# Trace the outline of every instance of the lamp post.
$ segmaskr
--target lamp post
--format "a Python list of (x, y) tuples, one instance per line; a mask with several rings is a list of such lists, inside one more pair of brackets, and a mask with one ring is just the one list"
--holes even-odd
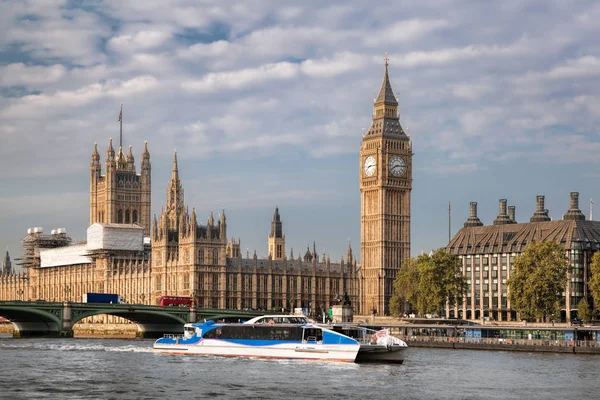
[(24, 292), (23, 291), (22, 289), (18, 289), (17, 291), (18, 299), (21, 300), (22, 300), (22, 296)]
[(144, 294), (140, 294), (140, 297), (139, 295), (141, 302), (141, 304), (144, 304), (145, 296)]
[(374, 325), (374, 321), (375, 315), (377, 311), (377, 309), (375, 307), (374, 301), (374, 297), (372, 297), (372, 322)]

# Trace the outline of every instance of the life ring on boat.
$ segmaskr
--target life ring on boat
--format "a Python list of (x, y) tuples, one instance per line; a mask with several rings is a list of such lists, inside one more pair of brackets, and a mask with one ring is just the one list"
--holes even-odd
[(373, 342), (376, 343), (377, 343), (377, 335), (375, 334), (373, 334), (372, 339)]
[(275, 324), (274, 320), (270, 319), (272, 320), (269, 320), (268, 325), (270, 326), (274, 326)]

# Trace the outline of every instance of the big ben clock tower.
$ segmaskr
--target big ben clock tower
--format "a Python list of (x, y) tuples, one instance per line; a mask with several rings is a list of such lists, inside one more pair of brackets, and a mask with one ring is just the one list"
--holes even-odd
[(386, 315), (390, 313), (389, 302), (393, 292), (393, 283), (404, 260), (410, 258), (410, 199), (412, 184), (412, 150), (410, 140), (401, 127), (398, 114), (398, 103), (391, 87), (388, 74), (388, 60), (386, 54), (383, 82), (374, 104), (373, 120), (370, 128), (363, 138), (360, 153), (361, 230), (361, 286), (360, 313)]

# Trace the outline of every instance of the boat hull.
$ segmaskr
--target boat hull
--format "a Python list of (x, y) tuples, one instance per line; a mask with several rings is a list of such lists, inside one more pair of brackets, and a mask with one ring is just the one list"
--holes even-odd
[(359, 349), (359, 345), (330, 345), (291, 343), (284, 343), (265, 345), (247, 345), (214, 339), (204, 339), (196, 343), (184, 344), (186, 343), (161, 343), (159, 339), (154, 345), (154, 350), (162, 353), (185, 354), (193, 354), (213, 356), (248, 357), (257, 358), (320, 360), (350, 362), (354, 362), (357, 356)]
[(361, 344), (355, 361), (359, 363), (361, 362), (390, 363), (403, 364), (405, 352), (408, 347), (404, 346), (394, 345), (390, 346), (373, 344)]

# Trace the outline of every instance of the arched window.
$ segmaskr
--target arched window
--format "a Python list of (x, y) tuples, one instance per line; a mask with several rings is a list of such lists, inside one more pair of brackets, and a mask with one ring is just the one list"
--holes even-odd
[(212, 261), (213, 265), (219, 264), (218, 263), (218, 250), (216, 249), (214, 250), (213, 251), (213, 259)]
[(204, 250), (202, 249), (201, 248), (198, 252), (198, 263), (200, 264), (204, 264)]
[(122, 210), (118, 210), (117, 217), (117, 223), (123, 223), (123, 212)]
[(126, 210), (125, 213), (125, 223), (129, 224), (130, 222), (130, 214), (129, 210)]
[(138, 221), (138, 219), (137, 210), (133, 210), (132, 215), (132, 223), (137, 223)]

